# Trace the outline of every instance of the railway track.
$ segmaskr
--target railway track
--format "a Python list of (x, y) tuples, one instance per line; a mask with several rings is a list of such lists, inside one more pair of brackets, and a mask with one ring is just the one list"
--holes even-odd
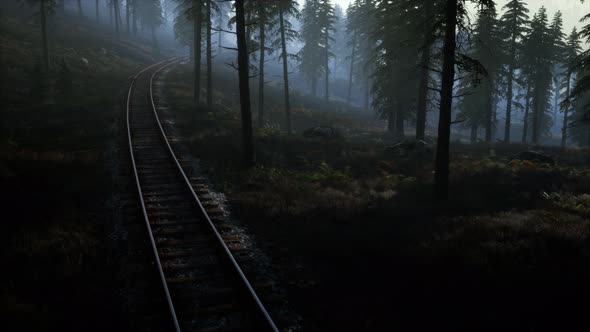
[(159, 72), (179, 62), (181, 57), (163, 61), (146, 68), (136, 75), (130, 85), (127, 101), (127, 127), (132, 166), (145, 222), (147, 228), (156, 266), (161, 280), (174, 331), (278, 331), (275, 324), (221, 236), (215, 225), (217, 216), (209, 216), (207, 209), (188, 179), (165, 134), (154, 103), (153, 80)]

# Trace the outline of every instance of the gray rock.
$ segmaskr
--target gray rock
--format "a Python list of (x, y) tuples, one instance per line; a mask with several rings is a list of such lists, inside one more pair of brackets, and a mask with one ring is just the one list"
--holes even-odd
[(387, 147), (384, 152), (386, 158), (412, 158), (425, 159), (433, 157), (434, 149), (425, 142), (421, 140), (404, 140), (394, 145)]
[(307, 138), (317, 138), (329, 140), (334, 139), (336, 139), (341, 137), (341, 133), (336, 129), (332, 127), (328, 126), (316, 126), (318, 127), (313, 127), (308, 129), (303, 132), (303, 136)]

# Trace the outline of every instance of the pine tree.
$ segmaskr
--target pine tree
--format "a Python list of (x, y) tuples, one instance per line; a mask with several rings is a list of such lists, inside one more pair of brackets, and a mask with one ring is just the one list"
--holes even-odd
[(207, 75), (207, 92), (206, 99), (208, 107), (211, 108), (213, 103), (213, 85), (212, 62), (212, 20), (211, 16), (214, 9), (212, 8), (214, 4), (212, 0), (206, 0), (206, 53)]
[[(381, 116), (388, 119), (388, 129), (392, 136), (399, 140), (404, 139), (404, 122), (412, 115), (410, 110), (415, 108), (418, 85), (418, 77), (414, 74), (418, 64), (419, 43), (414, 40), (412, 21), (407, 19), (413, 9), (411, 1), (400, 1), (391, 3), (384, 2), (377, 5), (376, 12), (374, 37), (378, 37), (383, 41), (374, 48), (375, 66), (374, 77), (375, 83), (372, 90), (374, 98), (373, 105)], [(414, 64), (410, 59), (415, 59)]]
[[(360, 0), (355, 3), (356, 8), (352, 13), (356, 16), (350, 19), (354, 25), (356, 32), (356, 50), (354, 67), (357, 68), (355, 74), (356, 79), (359, 83), (359, 87), (362, 88), (363, 100), (363, 109), (368, 110), (370, 106), (371, 79), (376, 70), (375, 65), (375, 52), (380, 36), (376, 32), (381, 28), (376, 25), (378, 21), (383, 22), (388, 18), (378, 12), (376, 5), (380, 4), (384, 6), (401, 6), (408, 1), (406, 0), (395, 2), (378, 2), (374, 0)], [(391, 13), (392, 17), (397, 17), (396, 13)], [(381, 15), (382, 19), (380, 21), (377, 15)]]
[(293, 42), (299, 39), (299, 34), (294, 28), (291, 19), (300, 20), (301, 15), (298, 9), (298, 3), (293, 0), (276, 0), (276, 9), (278, 12), (278, 24), (279, 32), (277, 37), (272, 42), (272, 48), (280, 50), (279, 58), (282, 63), (283, 71), (284, 108), (285, 106), (286, 123), (287, 133), (292, 134), (291, 112), (289, 82), (288, 59), (293, 58), (297, 59), (297, 55), (288, 54), (287, 45), (289, 42)]
[(346, 67), (347, 63), (347, 56), (345, 55), (348, 50), (348, 45), (346, 23), (346, 18), (343, 11), (342, 7), (337, 3), (334, 8), (335, 19), (336, 19), (334, 26), (334, 36), (333, 51), (334, 55), (333, 62), (333, 76), (338, 76), (342, 72), (342, 68)]
[(565, 97), (560, 106), (563, 113), (563, 121), (561, 145), (564, 149), (567, 143), (569, 121), (570, 123), (569, 114), (572, 107), (570, 97), (572, 89), (572, 81), (576, 80), (575, 64), (578, 57), (582, 50), (578, 30), (574, 28), (568, 38), (564, 48), (564, 53), (565, 73), (563, 81), (561, 83), (560, 88), (565, 91)]
[(526, 63), (523, 69), (531, 89), (531, 110), (529, 117), (530, 127), (532, 131), (532, 143), (538, 144), (541, 138), (551, 126), (550, 102), (552, 95), (552, 85), (554, 74), (554, 69), (557, 59), (560, 42), (557, 38), (558, 20), (560, 14), (556, 14), (556, 18), (552, 26), (549, 25), (546, 7), (541, 7), (538, 13), (535, 14), (531, 22), (530, 31), (524, 45), (524, 60)]
[(346, 21), (346, 30), (348, 35), (351, 39), (347, 43), (351, 50), (351, 54), (348, 58), (350, 62), (349, 74), (348, 83), (347, 102), (351, 104), (352, 93), (353, 79), (355, 71), (355, 64), (357, 61), (357, 45), (359, 37), (359, 27), (360, 25), (358, 21), (360, 17), (357, 13), (360, 5), (360, 0), (356, 0), (353, 4), (350, 4), (347, 10)]
[[(449, 151), (450, 145), (451, 121), (453, 98), (453, 90), (455, 79), (455, 73), (457, 42), (457, 27), (462, 26), (467, 14), (465, 0), (447, 0), (444, 9), (445, 16), (441, 23), (445, 29), (443, 47), (443, 68), (441, 78), (440, 109), (435, 167), (435, 196), (439, 199), (448, 199), (449, 175), (449, 166), (450, 158)], [(491, 5), (493, 1), (485, 0), (479, 0), (475, 2), (485, 5)]]
[(119, 16), (120, 5), (119, 0), (113, 0), (114, 11), (115, 15), (115, 35), (117, 40), (121, 39), (120, 38), (120, 20), (119, 22), (120, 14)]
[[(156, 29), (160, 27), (164, 22), (163, 12), (160, 0), (145, 0), (137, 3), (137, 13), (141, 22), (145, 27), (149, 28), (151, 33), (152, 39), (152, 43), (153, 51), (157, 54), (159, 49), (156, 35)], [(118, 9), (115, 9), (115, 21), (119, 20), (119, 13)], [(117, 3), (115, 7), (118, 8)]]
[(330, 0), (306, 0), (302, 13), (303, 21), (301, 33), (301, 38), (304, 44), (298, 55), (300, 60), (300, 64), (299, 68), (303, 76), (311, 85), (311, 95), (316, 97), (317, 91), (317, 82), (320, 77), (324, 75), (326, 87), (325, 92), (326, 99), (329, 99), (329, 60), (333, 55), (330, 50), (330, 45), (333, 41), (332, 34), (334, 30), (334, 25), (335, 21), (334, 10)]
[(245, 166), (249, 167), (253, 165), (255, 160), (253, 142), (252, 122), (250, 104), (249, 77), (249, 66), (246, 33), (246, 20), (244, 6), (244, 0), (235, 0), (236, 18), (236, 26), (238, 53), (239, 81), (241, 113), (242, 133), (243, 154)]
[(506, 49), (506, 71), (503, 76), (506, 83), (506, 113), (504, 143), (510, 143), (511, 123), (512, 117), (515, 77), (517, 69), (519, 69), (519, 61), (522, 57), (522, 43), (527, 32), (528, 18), (528, 10), (523, 0), (512, 0), (503, 7), (505, 11), (501, 18), (499, 28), (504, 41), (503, 49)]

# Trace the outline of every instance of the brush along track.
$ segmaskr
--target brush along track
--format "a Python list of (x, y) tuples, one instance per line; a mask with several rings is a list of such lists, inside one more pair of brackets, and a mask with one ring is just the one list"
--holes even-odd
[(179, 58), (160, 62), (145, 69), (135, 76), (129, 88), (127, 104), (127, 126), (132, 165), (140, 200), (156, 263), (174, 326), (176, 331), (278, 331), (274, 323), (248, 280), (237, 263), (214, 224), (217, 211), (202, 204), (189, 181), (169, 144), (155, 110), (152, 89), (154, 77), (162, 70), (179, 62)]

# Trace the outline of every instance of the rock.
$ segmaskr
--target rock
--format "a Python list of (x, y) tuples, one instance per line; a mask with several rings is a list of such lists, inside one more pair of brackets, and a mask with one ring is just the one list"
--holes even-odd
[(341, 136), (340, 132), (336, 129), (332, 127), (328, 126), (316, 126), (318, 127), (313, 127), (308, 129), (303, 132), (303, 136), (307, 138), (319, 138), (328, 140), (340, 138)]
[(510, 160), (522, 160), (531, 161), (548, 164), (552, 166), (556, 164), (555, 160), (551, 157), (538, 152), (532, 151), (523, 151), (511, 157)]
[(425, 142), (421, 140), (404, 140), (392, 146), (387, 147), (384, 152), (386, 158), (417, 158), (422, 159), (431, 158), (434, 152), (433, 148)]
[(81, 61), (86, 65), (90, 64), (89, 63), (88, 59), (84, 58), (81, 58)]

